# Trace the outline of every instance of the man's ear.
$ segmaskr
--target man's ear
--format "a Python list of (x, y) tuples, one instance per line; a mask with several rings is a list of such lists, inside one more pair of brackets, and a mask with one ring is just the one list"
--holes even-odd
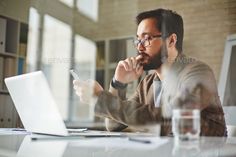
[(169, 47), (173, 47), (174, 46), (175, 47), (177, 40), (177, 35), (174, 33), (169, 36), (168, 45)]

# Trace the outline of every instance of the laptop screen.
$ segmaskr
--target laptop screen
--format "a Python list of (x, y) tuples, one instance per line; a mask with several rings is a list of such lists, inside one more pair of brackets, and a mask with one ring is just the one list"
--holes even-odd
[(51, 92), (46, 79), (42, 71), (39, 71), (30, 73), (16, 76), (5, 79), (5, 82), (11, 96), (15, 105), (17, 111), (26, 130), (31, 132), (38, 133), (48, 134), (63, 135), (67, 135), (67, 131), (65, 125), (63, 121), (57, 105)]

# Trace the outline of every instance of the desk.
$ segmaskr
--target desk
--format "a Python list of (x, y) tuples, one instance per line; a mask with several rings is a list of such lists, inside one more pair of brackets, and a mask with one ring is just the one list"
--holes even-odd
[(123, 157), (127, 156), (142, 157), (158, 157), (156, 156), (165, 157), (189, 157), (193, 156), (198, 157), (236, 157), (236, 138), (228, 138), (206, 137), (201, 137), (198, 143), (188, 142), (183, 144), (177, 145), (173, 138), (163, 137), (157, 137), (153, 136), (152, 139), (156, 139), (151, 143), (147, 144), (143, 143), (130, 141), (127, 137), (110, 137), (88, 138), (79, 138), (59, 140), (40, 140), (32, 141), (31, 139), (32, 135), (19, 135), (0, 135), (0, 156), (6, 156), (29, 157)]

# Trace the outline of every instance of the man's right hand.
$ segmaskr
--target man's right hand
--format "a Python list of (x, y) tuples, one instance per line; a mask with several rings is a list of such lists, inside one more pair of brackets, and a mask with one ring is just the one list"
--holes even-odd
[(114, 78), (118, 81), (125, 84), (128, 83), (129, 83), (137, 79), (142, 75), (143, 71), (143, 67), (140, 60), (142, 59), (142, 56), (140, 55), (136, 57), (131, 57), (124, 60), (119, 61), (119, 62), (116, 68)]
[(92, 100), (93, 101), (95, 102), (100, 92), (102, 92), (104, 90), (100, 84), (96, 81), (92, 80), (80, 81), (82, 80), (73, 80), (73, 87), (75, 91), (77, 96), (79, 96), (81, 102), (85, 103), (86, 104), (90, 104)]

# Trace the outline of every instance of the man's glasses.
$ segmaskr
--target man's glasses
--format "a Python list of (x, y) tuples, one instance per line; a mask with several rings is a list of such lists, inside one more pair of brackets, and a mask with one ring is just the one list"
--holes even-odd
[(150, 41), (151, 41), (156, 38), (160, 38), (163, 36), (161, 35), (153, 35), (155, 36), (151, 36), (147, 38), (143, 39), (136, 39), (133, 41), (136, 48), (137, 46), (138, 48), (139, 43), (140, 44), (145, 47), (149, 46), (150, 45)]

